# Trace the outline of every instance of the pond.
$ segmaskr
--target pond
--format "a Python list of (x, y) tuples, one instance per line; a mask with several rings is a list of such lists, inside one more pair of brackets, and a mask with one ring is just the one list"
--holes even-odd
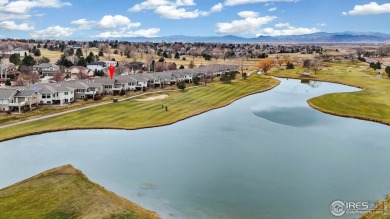
[[(324, 114), (309, 107), (306, 101), (313, 97), (332, 92), (353, 92), (359, 89), (336, 84), (316, 82), (306, 84), (296, 80), (281, 79), (281, 84), (273, 90), (243, 98), (224, 108), (214, 110), (169, 126), (131, 131), (119, 130), (83, 130), (59, 132), (26, 137), (0, 143), (0, 187), (6, 186), (48, 169), (68, 163), (83, 171), (91, 180), (120, 195), (148, 209), (155, 211), (164, 218), (304, 218), (333, 218), (329, 210), (331, 203), (336, 200), (351, 201), (375, 201), (384, 197), (390, 190), (390, 169), (387, 164), (390, 159), (390, 127), (372, 122), (339, 117)], [(358, 215), (351, 215), (340, 218), (353, 218)]]

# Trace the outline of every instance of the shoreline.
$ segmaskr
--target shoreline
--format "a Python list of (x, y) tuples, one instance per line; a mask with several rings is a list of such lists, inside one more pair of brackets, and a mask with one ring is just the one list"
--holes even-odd
[(232, 100), (226, 104), (219, 106), (213, 107), (204, 111), (190, 115), (184, 118), (178, 119), (171, 122), (166, 123), (158, 125), (144, 126), (137, 127), (133, 128), (113, 127), (81, 127), (65, 128), (40, 131), (30, 133), (14, 137), (0, 139), (0, 142), (4, 142), (12, 140), (29, 136), (38, 135), (48, 133), (67, 131), (80, 130), (100, 130), (104, 129), (109, 130), (134, 130), (145, 129), (161, 127), (171, 125), (202, 114), (205, 113), (218, 109), (223, 108), (230, 105), (236, 101), (241, 99), (252, 95), (262, 93), (271, 90), (276, 87), (280, 85), (281, 81), (276, 79), (277, 83), (274, 85), (268, 88), (253, 92), (248, 93)]
[[(310, 101), (314, 98), (311, 98), (307, 100), (308, 105), (312, 108), (323, 113), (331, 115), (336, 116), (347, 118), (362, 120), (372, 122), (378, 123), (383, 125), (390, 126), (390, 122), (382, 120), (372, 118), (363, 116), (359, 116), (346, 114), (336, 112), (323, 109), (321, 107), (314, 104)], [(360, 92), (366, 89), (366, 88), (358, 86), (359, 85), (349, 84), (345, 82), (341, 82), (334, 80), (323, 80), (312, 78), (310, 78), (311, 81), (316, 81), (320, 82), (333, 83), (342, 85), (349, 86), (361, 89), (360, 91), (354, 91), (356, 92)], [(309, 78), (300, 78), (277, 76), (273, 76), (276, 78), (291, 79), (300, 80), (304, 79), (308, 79)], [(313, 97), (316, 98), (323, 96), (322, 94), (321, 96)]]

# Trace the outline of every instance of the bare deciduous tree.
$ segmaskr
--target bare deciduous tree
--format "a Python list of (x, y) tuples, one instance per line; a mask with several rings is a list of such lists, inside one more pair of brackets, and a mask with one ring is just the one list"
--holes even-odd
[(31, 73), (30, 79), (30, 83), (34, 84), (38, 82), (40, 77), (39, 74), (34, 72), (35, 73)]
[(315, 73), (315, 74), (319, 72), (321, 69), (321, 65), (322, 63), (320, 59), (315, 59), (311, 61), (311, 64), (310, 64)]
[(62, 79), (62, 73), (59, 71), (55, 71), (57, 72), (54, 72), (52, 76), (52, 80), (56, 81), (57, 83), (61, 81)]

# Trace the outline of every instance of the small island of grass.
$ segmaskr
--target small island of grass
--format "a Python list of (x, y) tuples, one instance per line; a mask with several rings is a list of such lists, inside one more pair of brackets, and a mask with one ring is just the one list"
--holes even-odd
[(0, 190), (0, 218), (16, 218), (20, 219), (27, 218), (32, 219), (37, 218), (41, 219), (46, 218), (50, 219), (55, 218), (126, 218), (149, 219), (160, 218), (155, 212), (149, 211), (105, 189), (101, 186), (92, 182), (80, 171), (69, 165), (59, 167), (49, 170), (34, 176), (30, 178)]

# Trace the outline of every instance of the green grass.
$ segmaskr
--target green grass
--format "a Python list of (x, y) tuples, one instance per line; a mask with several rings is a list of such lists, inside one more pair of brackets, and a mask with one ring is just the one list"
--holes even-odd
[(159, 218), (158, 215), (139, 206), (115, 194), (92, 182), (80, 171), (74, 168), (70, 164), (50, 170), (46, 171), (33, 177), (0, 190), (0, 219), (42, 219), (46, 218), (50, 219), (71, 218), (135, 218), (140, 219), (155, 218)]
[[(279, 83), (276, 79), (265, 76), (254, 75), (246, 80), (240, 80), (227, 84), (215, 84), (188, 90), (184, 92), (168, 92), (169, 97), (165, 99), (145, 102), (130, 100), (79, 111), (60, 116), (37, 121), (2, 129), (0, 133), (0, 141), (13, 138), (32, 134), (69, 129), (111, 128), (124, 129), (133, 129), (165, 125), (205, 112), (212, 109), (224, 106), (241, 97), (273, 88)], [(161, 108), (161, 105), (168, 106), (168, 112)]]
[[(325, 68), (316, 74), (312, 73), (311, 79), (339, 83), (353, 86), (363, 88), (363, 90), (358, 92), (346, 93), (328, 94), (310, 99), (308, 102), (312, 107), (324, 112), (331, 114), (374, 121), (390, 125), (390, 100), (389, 96), (390, 88), (390, 79), (385, 75), (378, 79), (374, 70), (368, 68), (368, 64), (357, 62), (354, 63), (350, 62), (333, 62), (331, 63), (324, 63)], [(306, 70), (299, 68), (292, 70), (282, 70), (270, 72), (272, 75), (281, 77), (300, 78), (300, 74)]]

